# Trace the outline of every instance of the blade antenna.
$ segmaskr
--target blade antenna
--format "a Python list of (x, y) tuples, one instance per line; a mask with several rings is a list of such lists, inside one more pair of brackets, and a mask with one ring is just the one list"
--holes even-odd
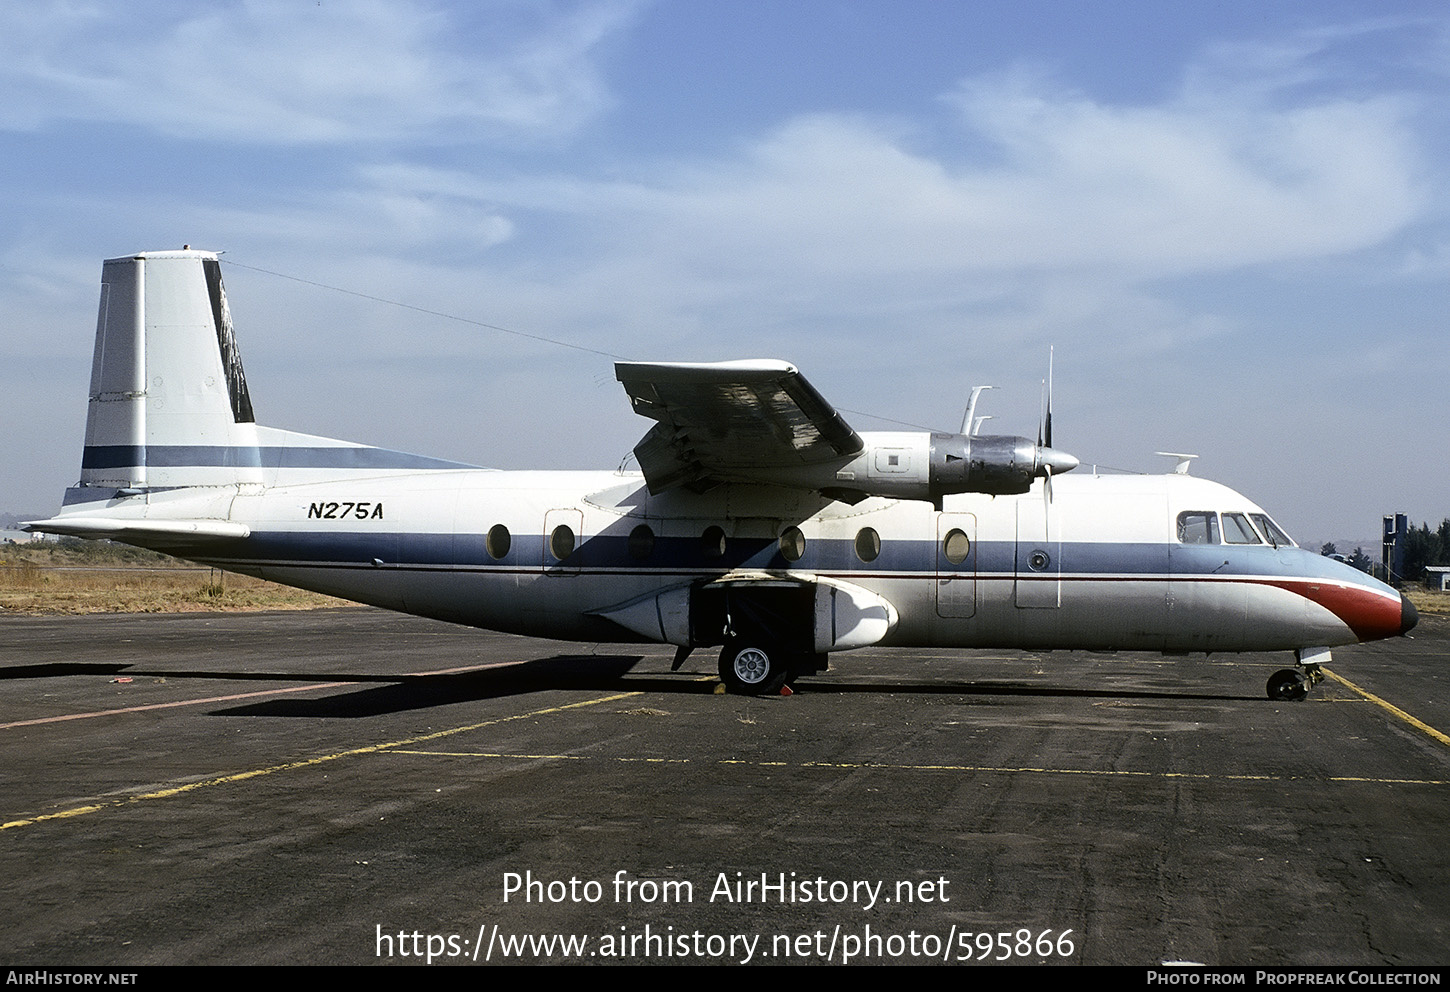
[(974, 416), (980, 394), (984, 391), (996, 387), (989, 385), (985, 386), (976, 386), (972, 388), (960, 433), (970, 436), (975, 436), (980, 428), (980, 421), (991, 418), (985, 416), (979, 420)]

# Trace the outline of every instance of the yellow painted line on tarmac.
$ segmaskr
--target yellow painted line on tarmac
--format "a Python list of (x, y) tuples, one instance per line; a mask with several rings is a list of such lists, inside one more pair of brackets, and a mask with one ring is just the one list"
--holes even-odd
[(1327, 669), (1322, 669), (1325, 675), (1341, 684), (1373, 703), (1381, 707), (1396, 717), (1442, 744), (1450, 746), (1450, 737), (1407, 713), (1392, 704), (1360, 687), (1341, 676)]
[(912, 764), (857, 762), (801, 762), (759, 761), (740, 759), (673, 759), (571, 754), (536, 754), (408, 749), (391, 752), (427, 757), (474, 758), (523, 761), (540, 760), (597, 761), (624, 763), (690, 764), (766, 768), (828, 769), (903, 772), (952, 772), (998, 774), (1028, 774), (1199, 780), (1204, 781), (1285, 782), (1334, 782), (1391, 785), (1450, 785), (1450, 780), (1357, 777), (1203, 773), (1036, 767), (982, 766), (943, 764)]
[(282, 772), (312, 767), (347, 758), (412, 746), (487, 727), (559, 713), (639, 696), (641, 692), (627, 692), (532, 711), (439, 731), (401, 740), (371, 745), (211, 778), (107, 801), (0, 823), (0, 831), (58, 819), (70, 818), (156, 799), (168, 798), (205, 788), (231, 784)]

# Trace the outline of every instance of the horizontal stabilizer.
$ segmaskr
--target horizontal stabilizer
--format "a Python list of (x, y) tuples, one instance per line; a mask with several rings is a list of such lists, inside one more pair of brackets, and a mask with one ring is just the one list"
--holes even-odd
[(93, 539), (111, 539), (146, 545), (146, 538), (175, 538), (193, 542), (243, 539), (251, 534), (250, 528), (243, 524), (219, 520), (142, 520), (118, 518), (75, 516), (23, 523), (24, 530)]

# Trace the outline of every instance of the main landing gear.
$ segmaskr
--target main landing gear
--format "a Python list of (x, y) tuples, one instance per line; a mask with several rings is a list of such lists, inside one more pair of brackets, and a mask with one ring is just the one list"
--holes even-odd
[(790, 674), (788, 660), (778, 648), (749, 640), (740, 639), (727, 642), (722, 649), (719, 661), (720, 676), (728, 691), (736, 694), (771, 695), (778, 693)]
[(700, 645), (723, 644), (719, 660), (719, 674), (727, 692), (748, 695), (776, 695), (797, 675), (825, 669), (825, 656), (814, 654), (815, 585), (791, 580), (771, 579), (765, 580), (709, 583), (693, 591), (690, 604), (690, 639)]
[(732, 638), (723, 646), (719, 660), (719, 673), (727, 691), (734, 694), (753, 695), (775, 695), (797, 676), (827, 670), (827, 658), (825, 654), (793, 653), (785, 650), (777, 644), (746, 638)]

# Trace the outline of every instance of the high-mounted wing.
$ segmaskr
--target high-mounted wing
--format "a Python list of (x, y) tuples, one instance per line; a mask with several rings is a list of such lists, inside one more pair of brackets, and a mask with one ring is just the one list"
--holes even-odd
[(633, 450), (652, 494), (685, 485), (700, 492), (724, 481), (757, 479), (773, 470), (792, 469), (851, 458), (863, 450), (864, 441), (792, 365), (778, 360), (753, 360), (716, 363), (616, 363), (616, 378), (624, 385), (636, 412), (658, 422)]

